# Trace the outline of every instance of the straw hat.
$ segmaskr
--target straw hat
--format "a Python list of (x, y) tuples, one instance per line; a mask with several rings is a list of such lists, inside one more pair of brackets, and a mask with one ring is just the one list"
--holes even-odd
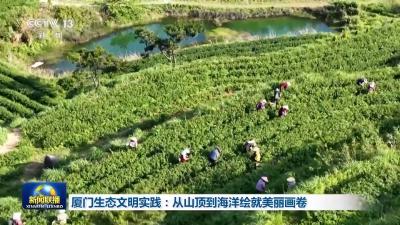
[(261, 179), (262, 180), (266, 182), (270, 182), (268, 180), (268, 177), (266, 176), (262, 176)]
[(23, 213), (19, 212), (14, 212), (16, 213), (13, 213), (12, 219), (15, 220), (21, 220), (21, 214)]
[(284, 109), (289, 110), (289, 109), (288, 105), (284, 105), (282, 108)]
[(287, 177), (287, 182), (291, 183), (295, 182), (295, 178), (293, 177), (289, 177), (288, 179)]

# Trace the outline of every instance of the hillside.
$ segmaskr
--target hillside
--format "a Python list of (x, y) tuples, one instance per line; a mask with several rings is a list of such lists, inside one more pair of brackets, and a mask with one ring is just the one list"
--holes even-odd
[(51, 106), (55, 105), (57, 101), (56, 99), (59, 93), (56, 87), (37, 78), (32, 76), (29, 76), (19, 73), (2, 63), (0, 65), (0, 113), (1, 117), (0, 122), (7, 125), (17, 118), (29, 118)]
[[(131, 63), (126, 74), (109, 76), (113, 84), (79, 95), (70, 100), (61, 100), (62, 94), (54, 83), (22, 74), (0, 64), (0, 114), (6, 126), (17, 117), (29, 118), (21, 125), (24, 139), (16, 151), (0, 157), (0, 224), (5, 224), (12, 212), (20, 209), (21, 183), (30, 180), (67, 181), (68, 193), (254, 193), (255, 184), (261, 175), (269, 176), (268, 193), (286, 193), (286, 177), (294, 176), (298, 184), (293, 193), (349, 193), (362, 194), (373, 206), (370, 211), (360, 212), (102, 212), (69, 212), (70, 224), (84, 225), (89, 224), (114, 225), (126, 224), (211, 225), (217, 224), (260, 225), (391, 225), (400, 224), (400, 100), (400, 68), (397, 64), (400, 52), (400, 21), (396, 18), (364, 13), (357, 29), (329, 35), (314, 35), (237, 43), (199, 46), (178, 51), (178, 64), (173, 68), (159, 55)], [(290, 106), (288, 117), (279, 118), (274, 107), (256, 112), (255, 105), (262, 98), (270, 99), (276, 86), (283, 80), (290, 80), (292, 85), (283, 95), (281, 102)], [(56, 217), (53, 211), (40, 212), (25, 210), (23, 214), (27, 225), (49, 224)], [(262, 150), (262, 164), (257, 168), (243, 151), (242, 145), (245, 141), (254, 138)], [(58, 168), (40, 170), (44, 154), (53, 154), (62, 158)], [(222, 160), (215, 166), (209, 166), (206, 154), (217, 145), (223, 150)], [(368, 93), (355, 83), (360, 76), (377, 83), (376, 93)], [(187, 164), (179, 164), (177, 158), (181, 150), (189, 146), (194, 154)], [(126, 142), (133, 134), (139, 138), (139, 148), (134, 150), (127, 149)], [(0, 144), (4, 132), (0, 129)]]

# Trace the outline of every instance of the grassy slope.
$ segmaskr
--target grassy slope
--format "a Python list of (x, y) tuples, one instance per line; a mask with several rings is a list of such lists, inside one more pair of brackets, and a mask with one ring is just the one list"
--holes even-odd
[(2, 127), (0, 127), (0, 145), (1, 145), (5, 142), (7, 137), (8, 131), (6, 128)]
[[(388, 35), (388, 39), (376, 36), (357, 53), (346, 47), (341, 51), (340, 44), (349, 42), (345, 38), (307, 47), (298, 47), (260, 57), (224, 58), (197, 61), (179, 66), (176, 72), (165, 66), (122, 77), (122, 83), (113, 90), (81, 97), (32, 123), (38, 134), (43, 132), (42, 138), (33, 138), (40, 143), (49, 143), (50, 148), (40, 149), (41, 153), (52, 151), (59, 155), (59, 139), (51, 140), (53, 135), (78, 134), (70, 139), (68, 144), (75, 144), (84, 140), (97, 142), (82, 148), (71, 148), (73, 154), (65, 157), (62, 168), (58, 170), (48, 170), (38, 179), (67, 180), (74, 192), (197, 192), (233, 193), (242, 192), (253, 192), (254, 183), (261, 174), (268, 173), (272, 179), (270, 191), (280, 193), (287, 174), (294, 174), (300, 183), (299, 192), (332, 193), (355, 192), (389, 202), (391, 206), (370, 214), (338, 213), (287, 213), (283, 214), (267, 213), (119, 213), (87, 214), (71, 213), (72, 224), (123, 224), (123, 220), (133, 221), (139, 224), (162, 221), (166, 224), (197, 224), (207, 216), (206, 224), (366, 224), (399, 224), (398, 211), (399, 200), (393, 197), (398, 195), (399, 154), (386, 148), (381, 135), (399, 124), (399, 70), (385, 67), (385, 60), (391, 56), (385, 48), (393, 44), (391, 50), (399, 48), (396, 37)], [(32, 153), (33, 147), (28, 143), (24, 143), (18, 151), (0, 159), (1, 176), (0, 201), (0, 224), (6, 221), (12, 211), (19, 210), (20, 204), (17, 198), (20, 185), (12, 182), (24, 176), (23, 171), (27, 161), (35, 158), (41, 160), (42, 154)], [(293, 79), (295, 85), (285, 98), (292, 110), (286, 120), (275, 120), (271, 114), (253, 112), (254, 103), (261, 97), (271, 95), (272, 86), (284, 78)], [(239, 152), (238, 145), (244, 140), (254, 136), (262, 146), (264, 166), (257, 170), (253, 170), (249, 160)], [(379, 82), (379, 92), (373, 95), (355, 95), (354, 79), (364, 75)], [(215, 168), (208, 168), (203, 157), (214, 143), (220, 143), (226, 152), (223, 161)], [(175, 164), (176, 155), (186, 144), (196, 149), (193, 161), (183, 167)], [(137, 131), (143, 140), (139, 152), (129, 152), (123, 147), (126, 136)], [(55, 218), (53, 213), (38, 214), (31, 211), (24, 213), (24, 217), (29, 219), (27, 224), (48, 224), (47, 218)], [(328, 50), (332, 46), (343, 59), (334, 64)], [(58, 119), (66, 126), (53, 125), (62, 129), (53, 133), (46, 131)], [(325, 46), (315, 59), (302, 57), (320, 50), (319, 45)], [(66, 123), (70, 115), (77, 118), (78, 124)], [(106, 129), (96, 133), (95, 128), (104, 129), (97, 119), (102, 119)], [(285, 61), (278, 58), (286, 55), (294, 55)], [(108, 148), (116, 152), (112, 156), (105, 153)], [(365, 62), (360, 65), (350, 65), (360, 59)], [(80, 115), (88, 107), (90, 116)], [(379, 49), (383, 54), (376, 55), (369, 53)], [(115, 133), (114, 121), (121, 132)], [(102, 110), (94, 107), (102, 104), (106, 104)], [(142, 94), (136, 95), (137, 83)], [(176, 90), (181, 85), (188, 85), (184, 89)], [(156, 104), (156, 98), (166, 105)], [(309, 68), (301, 64), (314, 64)], [(326, 57), (325, 61), (316, 60)], [(296, 71), (289, 71), (292, 66)]]
[(0, 108), (2, 109), (1, 114), (2, 115), (1, 119), (4, 123), (8, 124), (17, 118), (21, 117), (24, 118), (29, 118), (47, 108), (47, 106), (52, 106), (57, 104), (59, 99), (59, 91), (51, 81), (46, 81), (36, 77), (27, 75), (14, 69), (5, 63), (0, 61)]
[[(99, 156), (67, 157), (63, 169), (46, 172), (40, 179), (67, 180), (72, 192), (90, 192), (115, 193), (137, 192), (141, 193), (178, 192), (251, 193), (258, 176), (265, 173), (269, 174), (272, 180), (270, 191), (276, 193), (282, 192), (282, 184), (287, 175), (294, 174), (301, 184), (298, 191), (338, 193), (355, 191), (376, 198), (385, 198), (379, 194), (396, 195), (395, 181), (398, 177), (398, 153), (388, 150), (381, 137), (382, 133), (389, 131), (397, 124), (399, 90), (398, 69), (384, 68), (386, 60), (390, 58), (392, 49), (399, 49), (394, 32), (383, 28), (366, 35), (360, 34), (355, 37), (325, 40), (326, 42), (304, 47), (297, 47), (259, 57), (217, 58), (210, 60), (201, 60), (179, 66), (174, 71), (165, 66), (126, 76), (115, 89), (81, 97), (32, 121), (26, 128), (32, 140), (50, 147), (60, 144), (74, 145), (92, 141), (112, 140), (104, 149), (112, 149), (115, 153), (105, 157), (100, 148)], [(72, 214), (73, 221), (127, 219), (131, 221), (164, 220), (166, 224), (180, 224), (195, 223), (206, 215), (211, 219), (201, 224), (213, 224), (236, 220), (238, 224), (262, 223), (261, 218), (271, 221), (279, 220), (279, 214), (227, 213), (210, 214), (188, 213), (119, 214), (115, 216), (108, 214), (90, 214), (83, 220), (76, 214)], [(263, 96), (270, 96), (273, 86), (282, 79), (292, 79), (294, 86), (285, 96), (285, 101), (292, 109), (288, 118), (281, 120), (274, 118), (274, 112), (258, 113), (253, 111), (254, 103)], [(329, 221), (333, 224), (354, 223), (364, 219), (368, 220), (368, 215), (346, 214), (313, 214), (309, 215), (288, 213), (280, 217), (287, 224)], [(264, 166), (257, 170), (252, 169), (250, 162), (237, 148), (244, 139), (255, 137), (262, 146)], [(362, 74), (379, 82), (379, 92), (372, 95), (358, 95), (353, 81)], [(217, 142), (225, 151), (223, 161), (215, 168), (208, 168), (204, 155)], [(141, 134), (142, 143), (138, 152), (124, 151), (124, 139), (133, 132)], [(176, 165), (175, 158), (180, 149), (187, 145), (195, 149), (193, 161), (185, 165)], [(394, 185), (379, 185), (383, 179)], [(370, 179), (350, 179), (369, 175)], [(28, 212), (28, 217), (42, 218)], [(371, 183), (371, 179), (379, 181)]]

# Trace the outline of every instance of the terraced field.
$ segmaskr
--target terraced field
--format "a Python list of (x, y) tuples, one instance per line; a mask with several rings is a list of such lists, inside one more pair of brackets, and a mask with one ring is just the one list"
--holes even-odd
[[(0, 158), (0, 223), (4, 222), (15, 211), (20, 209), (20, 186), (23, 181), (31, 179), (68, 182), (68, 193), (254, 193), (256, 180), (267, 174), (270, 180), (268, 193), (286, 193), (286, 177), (294, 176), (299, 185), (292, 192), (299, 193), (352, 193), (361, 194), (372, 203), (371, 211), (359, 212), (137, 212), (69, 212), (70, 224), (102, 224), (106, 225), (135, 224), (207, 225), (222, 224), (282, 225), (286, 224), (309, 225), (400, 224), (399, 212), (400, 204), (400, 67), (394, 64), (400, 53), (400, 21), (391, 18), (383, 22), (378, 20), (379, 26), (363, 27), (355, 31), (332, 35), (277, 39), (191, 48), (180, 51), (177, 66), (171, 67), (160, 55), (132, 64), (131, 73), (114, 78), (115, 84), (112, 88), (104, 88), (74, 98), (35, 116), (33, 115), (52, 105), (57, 99), (56, 87), (2, 71), (0, 83), (7, 91), (0, 91), (3, 107), (14, 116), (32, 117), (22, 126), (26, 138), (17, 151)], [(283, 80), (290, 80), (293, 86), (283, 93), (282, 104), (289, 104), (290, 111), (286, 118), (279, 118), (275, 109), (269, 108), (261, 112), (254, 109), (259, 99), (272, 97), (273, 89)], [(27, 168), (40, 163), (45, 153), (57, 154), (62, 158), (59, 167), (27, 176)], [(243, 141), (255, 138), (262, 151), (262, 164), (257, 169), (242, 149)], [(55, 216), (54, 212), (23, 211), (26, 225), (49, 224)], [(206, 154), (217, 145), (223, 149), (222, 160), (215, 166), (210, 166)], [(377, 92), (369, 93), (355, 83), (360, 76), (377, 83)], [(193, 155), (188, 163), (179, 165), (177, 157), (184, 147), (191, 147)], [(131, 135), (139, 136), (139, 147), (135, 150), (128, 150), (125, 143)]]
[(25, 118), (29, 118), (51, 106), (55, 105), (58, 92), (56, 88), (42, 81), (37, 78), (26, 76), (10, 70), (7, 66), (0, 64), (0, 109), (1, 121), (4, 123), (9, 123), (18, 117)]
[[(188, 212), (124, 213), (71, 213), (71, 221), (75, 224), (90, 224), (100, 220), (107, 224), (119, 224), (114, 221), (128, 221), (141, 224), (227, 224), (297, 224), (361, 224), (399, 221), (394, 216), (399, 204), (398, 196), (400, 172), (398, 146), (389, 145), (387, 136), (391, 135), (394, 141), (399, 141), (400, 113), (400, 69), (387, 64), (400, 48), (397, 35), (400, 31), (399, 23), (394, 21), (382, 27), (349, 36), (339, 37), (328, 36), (311, 45), (301, 45), (252, 56), (221, 56), (185, 62), (174, 68), (164, 65), (120, 77), (116, 86), (112, 89), (77, 97), (64, 105), (32, 119), (24, 127), (26, 134), (37, 147), (52, 148), (62, 145), (71, 148), (72, 154), (64, 158), (62, 168), (47, 171), (38, 179), (68, 182), (69, 193), (253, 193), (255, 183), (260, 175), (267, 174), (271, 179), (269, 193), (284, 193), (285, 178), (295, 176), (299, 183), (296, 193), (360, 193), (384, 209), (367, 212), (307, 213), (229, 213), (192, 213)], [(282, 80), (291, 80), (294, 86), (284, 93), (282, 104), (288, 104), (290, 108), (289, 116), (283, 119), (277, 117), (275, 110), (255, 111), (254, 106), (259, 99), (272, 97), (273, 88)], [(257, 169), (241, 150), (241, 144), (249, 138), (255, 138), (262, 148), (262, 166)], [(362, 75), (378, 83), (377, 93), (369, 94), (357, 87), (355, 80)], [(217, 166), (211, 168), (206, 159), (206, 155), (217, 144), (223, 149), (223, 158)], [(193, 156), (189, 163), (182, 165), (177, 163), (177, 155), (186, 145), (193, 149)], [(136, 151), (126, 150), (125, 141), (132, 133), (140, 137), (140, 146)], [(37, 223), (48, 218), (49, 213), (37, 215), (26, 211), (27, 218)], [(371, 215), (385, 215), (372, 220)], [(10, 205), (19, 203), (11, 199)]]

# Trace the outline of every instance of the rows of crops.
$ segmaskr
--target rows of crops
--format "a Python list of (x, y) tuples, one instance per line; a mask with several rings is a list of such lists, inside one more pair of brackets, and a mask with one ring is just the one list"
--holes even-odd
[(2, 127), (0, 127), (0, 145), (4, 143), (5, 142), (7, 137), (8, 131), (6, 128)]
[[(6, 221), (11, 214), (21, 208), (19, 181), (24, 179), (25, 163), (42, 157), (35, 154), (62, 149), (61, 144), (70, 148), (70, 154), (62, 159), (59, 168), (46, 170), (36, 179), (68, 182), (68, 193), (254, 193), (255, 182), (262, 175), (269, 175), (268, 191), (272, 193), (286, 193), (285, 183), (288, 176), (295, 176), (299, 186), (294, 191), (300, 193), (361, 193), (375, 204), (370, 212), (346, 212), (268, 213), (240, 212), (204, 213), (194, 212), (110, 213), (68, 212), (71, 224), (102, 224), (106, 225), (149, 224), (193, 225), (236, 224), (272, 225), (287, 224), (307, 225), (326, 224), (399, 224), (400, 188), (398, 181), (400, 177), (400, 69), (389, 63), (398, 54), (400, 23), (393, 20), (380, 27), (356, 34), (337, 36), (308, 36), (297, 38), (285, 38), (224, 45), (204, 46), (182, 50), (179, 54), (179, 65), (172, 69), (160, 55), (133, 65), (131, 70), (140, 72), (120, 76), (115, 87), (80, 96), (28, 121), (23, 127), (27, 139), (18, 150), (0, 158), (0, 224)], [(54, 87), (8, 71), (0, 67), (0, 115), (29, 117), (53, 104), (58, 94)], [(289, 114), (285, 119), (278, 118), (274, 109), (258, 112), (253, 108), (258, 100), (272, 96), (274, 87), (283, 79), (289, 79), (293, 85), (283, 96), (282, 103), (290, 106)], [(254, 137), (262, 150), (262, 164), (257, 169), (241, 148), (242, 142)], [(53, 211), (23, 211), (26, 225), (49, 224), (56, 217)], [(378, 83), (377, 93), (366, 94), (354, 81), (362, 75)], [(210, 167), (206, 155), (216, 144), (223, 149), (223, 157), (216, 166)], [(187, 164), (178, 164), (177, 155), (184, 147), (191, 147), (193, 155)], [(126, 149), (125, 142), (133, 133), (141, 139), (137, 150)], [(43, 147), (39, 150), (32, 147), (31, 142)]]
[(56, 88), (50, 85), (45, 83), (37, 78), (26, 76), (10, 70), (7, 66), (0, 64), (0, 117), (3, 122), (10, 122), (18, 117), (29, 118), (41, 111), (47, 108), (47, 106), (52, 106), (56, 104), (58, 92)]
[(317, 72), (324, 73), (334, 70), (361, 70), (384, 65), (394, 54), (394, 49), (398, 49), (400, 45), (395, 34), (399, 32), (399, 24), (389, 24), (381, 28), (372, 30), (365, 34), (361, 34), (350, 38), (343, 38), (324, 43), (298, 48), (285, 50), (258, 57), (221, 58), (212, 60), (201, 60), (197, 62), (195, 67), (190, 64), (185, 64), (174, 69), (168, 67), (146, 70), (129, 78), (129, 82), (124, 82), (111, 91), (105, 91), (99, 95), (94, 95), (76, 98), (64, 107), (50, 112), (34, 120), (25, 127), (27, 133), (35, 143), (45, 146), (70, 145), (77, 145), (91, 141), (138, 122), (142, 119), (151, 119), (162, 114), (170, 114), (178, 112), (182, 109), (193, 106), (206, 99), (208, 95), (202, 95), (197, 98), (192, 99), (193, 93), (202, 90), (207, 86), (213, 86), (216, 78), (263, 77), (268, 80), (272, 76), (282, 79), (288, 79), (303, 73)]
[[(194, 60), (212, 57), (219, 57), (224, 56), (228, 57), (251, 56), (260, 56), (258, 55), (285, 49), (291, 47), (295, 47), (307, 44), (314, 43), (318, 40), (321, 40), (328, 37), (328, 35), (320, 34), (315, 35), (306, 35), (298, 37), (282, 37), (271, 39), (258, 40), (254, 41), (238, 43), (220, 44), (215, 44), (203, 46), (195, 48), (186, 48), (181, 50), (177, 54), (178, 63), (186, 62), (190, 62)], [(157, 65), (164, 63), (167, 64), (168, 62), (165, 57), (159, 54), (155, 54), (148, 58), (130, 63), (128, 71), (137, 71)]]
[[(89, 161), (73, 168), (69, 166), (55, 171), (52, 176), (44, 175), (41, 179), (67, 181), (70, 193), (238, 193), (253, 193), (254, 183), (260, 175), (267, 173), (271, 179), (270, 191), (274, 193), (282, 193), (284, 180), (289, 174), (294, 174), (302, 184), (303, 190), (325, 193), (347, 193), (351, 184), (357, 187), (356, 191), (372, 197), (383, 191), (394, 194), (396, 190), (394, 186), (380, 186), (382, 180), (393, 182), (399, 178), (398, 168), (398, 155), (393, 155), (395, 162), (376, 161), (376, 156), (384, 153), (385, 145), (379, 131), (392, 130), (384, 126), (385, 122), (397, 116), (400, 105), (398, 101), (400, 84), (396, 78), (399, 70), (389, 68), (376, 70), (360, 71), (354, 74), (331, 72), (324, 74), (304, 74), (293, 77), (295, 85), (289, 92), (285, 93), (285, 101), (292, 109), (289, 116), (283, 120), (276, 117), (274, 111), (258, 112), (253, 109), (253, 103), (266, 94), (272, 92), (271, 88), (280, 78), (272, 75), (267, 82), (260, 84), (259, 78), (238, 78), (234, 79), (220, 78), (215, 80), (216, 85), (209, 86), (206, 90), (212, 93), (214, 101), (210, 101), (205, 105), (199, 104), (196, 114), (189, 118), (173, 118), (148, 129), (137, 151), (130, 151), (122, 147), (114, 147), (114, 153), (94, 163)], [(239, 148), (242, 141), (255, 137), (263, 150), (263, 166), (255, 171), (251, 162)], [(192, 221), (193, 217), (198, 218), (199, 224), (209, 224), (222, 223), (225, 219), (219, 213), (210, 215), (213, 219), (207, 222), (201, 220), (202, 214), (194, 214), (168, 213), (165, 219), (166, 224), (198, 224)], [(380, 90), (373, 95), (359, 94), (354, 79), (362, 74), (379, 82)], [(215, 144), (219, 144), (224, 151), (222, 161), (215, 167), (209, 167), (205, 155)], [(183, 165), (177, 164), (177, 155), (184, 146), (190, 146), (193, 150), (193, 156), (190, 162)], [(359, 176), (368, 170), (368, 176), (375, 179), (373, 183), (367, 180), (347, 182), (352, 177)], [(326, 182), (323, 189), (314, 190), (315, 176), (321, 176), (321, 180)], [(225, 92), (235, 85), (233, 95), (227, 97)], [(310, 219), (302, 218), (306, 221), (317, 220), (323, 216), (317, 214)], [(79, 216), (73, 214), (75, 223), (85, 221)], [(366, 189), (357, 186), (358, 181), (363, 185), (367, 182), (370, 186)], [(377, 171), (378, 167), (388, 171), (385, 175)], [(195, 93), (204, 93), (201, 89)], [(333, 175), (324, 177), (328, 173)], [(193, 98), (200, 97), (195, 94)], [(234, 215), (228, 214), (230, 218)]]
[[(25, 126), (25, 133), (36, 143), (49, 148), (64, 145), (74, 147), (112, 136), (119, 131), (127, 129), (140, 135), (140, 146), (136, 151), (127, 150), (124, 144), (108, 147), (114, 154), (104, 154), (99, 157), (67, 158), (61, 169), (45, 171), (40, 180), (67, 181), (70, 193), (253, 193), (255, 182), (260, 176), (267, 173), (271, 180), (268, 190), (273, 193), (283, 193), (286, 176), (294, 175), (299, 182), (298, 192), (329, 193), (361, 193), (380, 204), (379, 199), (388, 201), (388, 208), (400, 202), (392, 198), (400, 193), (396, 182), (400, 177), (398, 145), (389, 149), (386, 137), (388, 133), (399, 143), (400, 69), (386, 66), (400, 47), (397, 35), (400, 30), (399, 24), (395, 22), (351, 37), (329, 38), (316, 44), (289, 48), (275, 52), (266, 52), (256, 56), (212, 58), (183, 63), (173, 69), (168, 66), (160, 66), (122, 77), (115, 88), (79, 97), (64, 105), (34, 119)], [(372, 216), (367, 213), (301, 213), (269, 214), (244, 212), (240, 213), (173, 213), (160, 212), (147, 214), (119, 213), (70, 213), (72, 224), (88, 224), (100, 221), (104, 224), (120, 224), (124, 221), (141, 224), (148, 223), (175, 224), (263, 224), (264, 220), (273, 221), (278, 218), (292, 224), (351, 224), (365, 224)], [(284, 94), (283, 102), (290, 107), (289, 117), (283, 119), (277, 118), (275, 111), (271, 109), (261, 112), (254, 111), (254, 106), (258, 99), (271, 96), (273, 88), (282, 79), (290, 79), (294, 86)], [(263, 165), (257, 169), (241, 150), (240, 145), (249, 138), (255, 138), (261, 147)], [(364, 94), (355, 84), (355, 79), (363, 76), (378, 83), (378, 91), (373, 94)], [(207, 154), (217, 144), (223, 149), (223, 158), (217, 166), (210, 167), (206, 158)], [(192, 159), (186, 164), (177, 164), (177, 155), (186, 145), (193, 149)], [(27, 212), (28, 224), (39, 224), (49, 218), (49, 213), (37, 215)], [(10, 207), (20, 203), (9, 198)], [(394, 213), (388, 209), (374, 213)]]

